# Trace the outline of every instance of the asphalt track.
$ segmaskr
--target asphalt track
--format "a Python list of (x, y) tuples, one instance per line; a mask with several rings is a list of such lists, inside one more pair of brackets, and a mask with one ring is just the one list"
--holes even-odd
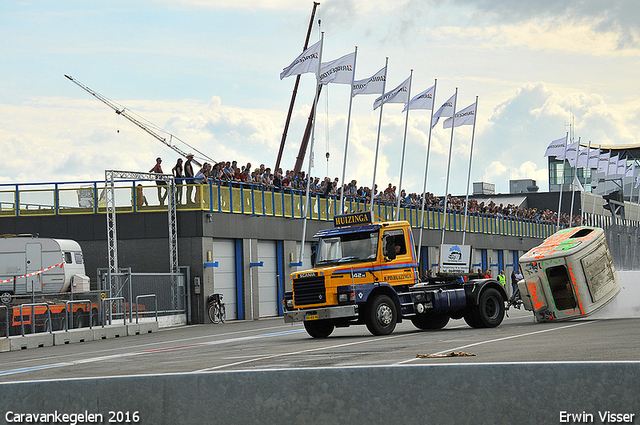
[[(94, 341), (74, 344), (0, 353), (0, 382), (16, 382), (81, 378), (163, 374), (186, 374), (210, 371), (247, 371), (326, 367), (396, 366), (430, 364), (517, 363), (578, 362), (601, 362), (640, 361), (639, 318), (617, 319), (587, 319), (575, 321), (535, 324), (531, 312), (512, 310), (499, 327), (492, 329), (472, 329), (461, 320), (452, 320), (444, 329), (437, 331), (419, 331), (408, 321), (402, 322), (390, 336), (373, 337), (363, 325), (338, 329), (327, 339), (311, 339), (300, 324), (284, 324), (281, 317), (256, 321), (239, 321), (216, 325), (201, 325), (164, 329), (159, 332), (131, 337)], [(452, 352), (469, 354), (464, 356), (447, 357)], [(435, 355), (443, 357), (424, 358), (417, 355)]]

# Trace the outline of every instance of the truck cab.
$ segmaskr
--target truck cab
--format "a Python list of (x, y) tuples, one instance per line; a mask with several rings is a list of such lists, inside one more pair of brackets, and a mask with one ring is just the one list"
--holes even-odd
[[(314, 237), (318, 239), (314, 268), (292, 273), (292, 291), (284, 293), (284, 319), (286, 323), (302, 322), (310, 336), (317, 338), (328, 337), (336, 327), (344, 327), (364, 323), (373, 335), (389, 335), (403, 319), (410, 319), (419, 329), (437, 329), (445, 326), (450, 318), (449, 313), (463, 317), (468, 305), (462, 279), (448, 279), (420, 283), (412, 231), (407, 221), (371, 222), (370, 213), (358, 213), (334, 218), (335, 228), (319, 231)], [(495, 298), (495, 313), (500, 323), (504, 315), (504, 301), (507, 295), (496, 281), (486, 280), (480, 286), (495, 285), (496, 291), (490, 294)], [(445, 307), (436, 291), (447, 296), (457, 293), (453, 290), (461, 289), (461, 301)], [(474, 301), (482, 290), (471, 295)], [(470, 284), (469, 293), (478, 285)], [(480, 325), (477, 319), (473, 324)]]

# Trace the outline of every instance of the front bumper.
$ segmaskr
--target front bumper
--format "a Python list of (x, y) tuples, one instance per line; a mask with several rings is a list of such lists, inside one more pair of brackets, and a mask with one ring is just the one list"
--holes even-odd
[(288, 311), (284, 313), (284, 319), (285, 323), (291, 323), (304, 321), (333, 319), (344, 318), (358, 318), (358, 305), (345, 305), (343, 306), (336, 306), (299, 310)]

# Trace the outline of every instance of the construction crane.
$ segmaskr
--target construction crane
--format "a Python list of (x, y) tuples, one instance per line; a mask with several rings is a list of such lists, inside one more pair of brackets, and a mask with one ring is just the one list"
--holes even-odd
[[(118, 115), (122, 116), (176, 152), (185, 158), (188, 154), (172, 143), (173, 139), (177, 140), (194, 151), (197, 152), (200, 157), (215, 164), (217, 162), (188, 144), (179, 138), (170, 133), (158, 128), (154, 125), (158, 130), (169, 135), (169, 140), (161, 135), (149, 126), (133, 116), (126, 108), (114, 102), (102, 95), (96, 92), (72, 77), (72, 76), (65, 74), (65, 77), (114, 110)], [(194, 159), (193, 162), (199, 166), (203, 165)]]

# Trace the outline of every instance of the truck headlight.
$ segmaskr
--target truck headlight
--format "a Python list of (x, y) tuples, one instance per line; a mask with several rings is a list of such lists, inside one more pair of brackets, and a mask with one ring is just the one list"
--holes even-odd
[(293, 299), (287, 299), (286, 301), (286, 305), (287, 309), (293, 309), (294, 305)]
[(343, 303), (347, 302), (348, 300), (348, 294), (346, 293), (342, 293), (338, 295), (338, 302)]

